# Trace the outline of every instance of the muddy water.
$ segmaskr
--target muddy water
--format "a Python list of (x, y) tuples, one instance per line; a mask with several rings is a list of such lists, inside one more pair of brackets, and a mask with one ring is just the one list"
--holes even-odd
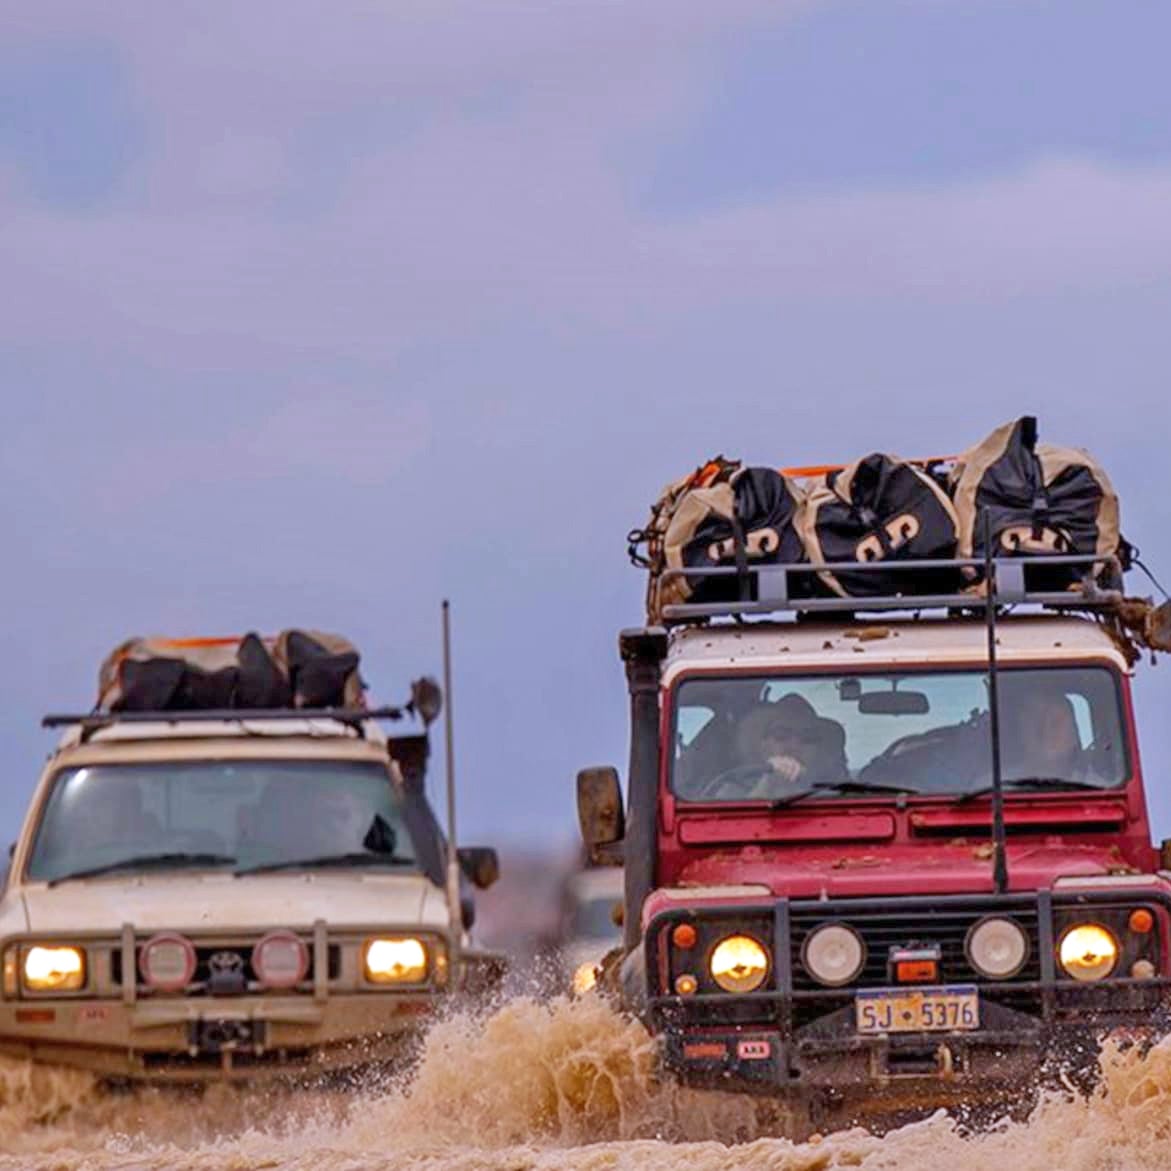
[(972, 1136), (943, 1114), (880, 1137), (857, 1129), (798, 1144), (760, 1132), (753, 1108), (741, 1099), (681, 1092), (654, 1082), (649, 1041), (639, 1026), (616, 1017), (595, 998), (574, 1003), (515, 1000), (481, 1021), (456, 1018), (434, 1028), (414, 1078), (348, 1093), (264, 1092), (219, 1087), (201, 1096), (152, 1091), (109, 1095), (84, 1075), (9, 1062), (0, 1066), (0, 1167), (104, 1170), (301, 1168), (328, 1171), (419, 1168), (441, 1171), (592, 1169), (827, 1171), (839, 1168), (909, 1171), (996, 1168), (1000, 1171), (1153, 1171), (1171, 1166), (1171, 1042), (1141, 1057), (1133, 1053), (1106, 1053), (1102, 1089), (1089, 1101), (1055, 1098), (1042, 1102), (1027, 1122), (1006, 1123)]

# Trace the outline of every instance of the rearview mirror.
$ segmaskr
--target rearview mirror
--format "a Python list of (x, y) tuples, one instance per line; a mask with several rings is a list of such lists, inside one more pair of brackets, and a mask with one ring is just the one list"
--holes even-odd
[(620, 844), (625, 834), (624, 809), (618, 772), (612, 767), (598, 766), (581, 770), (577, 776), (577, 800), (579, 823), (583, 841), (593, 861), (605, 864), (618, 864), (621, 860)]
[(858, 707), (860, 713), (897, 716), (904, 715), (924, 715), (930, 712), (930, 704), (927, 694), (920, 692), (893, 690), (885, 691), (864, 692), (859, 698)]
[(462, 847), (457, 849), (457, 856), (461, 869), (474, 886), (480, 889), (488, 889), (498, 880), (500, 871), (498, 853), (493, 847)]

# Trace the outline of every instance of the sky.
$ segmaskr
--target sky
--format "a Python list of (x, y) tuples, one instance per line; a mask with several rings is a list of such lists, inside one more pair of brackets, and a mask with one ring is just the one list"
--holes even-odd
[[(13, 837), (52, 737), (37, 726), (44, 711), (89, 707), (101, 657), (127, 635), (315, 627), (348, 633), (380, 700), (403, 698), (410, 677), (440, 670), (440, 598), (453, 601), (459, 823), (463, 841), (542, 844), (574, 837), (573, 774), (583, 765), (627, 760), (626, 700), (616, 632), (641, 621), (642, 579), (625, 561), (625, 539), (664, 484), (717, 452), (772, 466), (844, 461), (877, 449), (911, 455), (958, 451), (1019, 414), (1038, 414), (1043, 439), (1091, 448), (1112, 474), (1123, 501), (1123, 530), (1171, 579), (1171, 465), (1166, 457), (1171, 340), (1171, 109), (1164, 75), (1171, 11), (1161, 0), (623, 0), (251, 0), (247, 3), (0, 2), (0, 487), (6, 555), (0, 582), (0, 830)], [(1171, 835), (1171, 663), (1140, 670), (1136, 691), (1156, 835)]]

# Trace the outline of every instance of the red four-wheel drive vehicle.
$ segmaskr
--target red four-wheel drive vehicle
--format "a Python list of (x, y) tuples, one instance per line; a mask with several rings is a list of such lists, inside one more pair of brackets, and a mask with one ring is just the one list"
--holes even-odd
[(1028, 589), (1029, 558), (988, 562), (990, 589), (933, 596), (815, 597), (799, 585), (810, 566), (753, 567), (743, 601), (666, 606), (665, 625), (625, 631), (619, 640), (632, 702), (629, 807), (625, 812), (615, 769), (586, 769), (577, 780), (582, 833), (595, 857), (625, 866), (625, 939), (602, 979), (661, 1039), (664, 1065), (685, 1083), (770, 1093), (811, 1111), (928, 1107), (1013, 1096), (1047, 1071), (1091, 1072), (1103, 1032), (1161, 1029), (1171, 981), (1171, 873), (1151, 839), (1130, 688), (1140, 646), (1168, 648), (1168, 611), (1100, 588), (1089, 557), (1080, 587), (1050, 594)]

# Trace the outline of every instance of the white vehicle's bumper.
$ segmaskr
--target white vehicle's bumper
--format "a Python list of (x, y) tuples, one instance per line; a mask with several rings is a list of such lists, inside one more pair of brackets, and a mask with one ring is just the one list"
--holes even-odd
[(107, 1000), (0, 1002), (0, 1053), (47, 1063), (83, 1068), (104, 1076), (169, 1081), (199, 1081), (229, 1076), (253, 1078), (349, 1067), (395, 1058), (426, 1026), (447, 993), (421, 991), (338, 993), (319, 1003), (310, 995), (179, 998), (130, 1004)]

